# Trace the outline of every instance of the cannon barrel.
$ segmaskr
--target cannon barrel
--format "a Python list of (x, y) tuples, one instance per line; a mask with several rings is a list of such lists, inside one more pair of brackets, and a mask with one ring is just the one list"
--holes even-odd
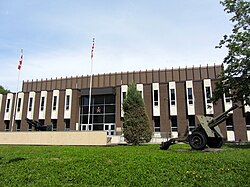
[(51, 131), (52, 129), (52, 125), (44, 125), (38, 121), (37, 120), (33, 120), (26, 118), (26, 120), (28, 124), (33, 126), (34, 127), (36, 131)]
[(234, 105), (226, 111), (218, 116), (212, 119), (208, 124), (209, 127), (212, 128), (213, 128), (221, 123), (226, 120), (229, 116), (229, 112), (230, 112), (236, 109), (237, 108), (241, 107), (236, 104)]

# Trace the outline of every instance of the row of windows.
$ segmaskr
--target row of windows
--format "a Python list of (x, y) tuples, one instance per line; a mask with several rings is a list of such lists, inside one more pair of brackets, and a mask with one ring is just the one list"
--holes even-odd
[[(115, 123), (115, 114), (111, 114), (109, 115), (90, 115), (89, 123)], [(80, 118), (81, 124), (88, 124), (88, 116), (87, 114), (85, 115), (81, 115)]]
[[(115, 104), (115, 96), (113, 95), (108, 95), (102, 96), (104, 95), (99, 95), (95, 96), (95, 95), (91, 97), (91, 102), (90, 104), (92, 105), (96, 105), (111, 104)], [(85, 96), (81, 97), (80, 105), (83, 106), (87, 106), (89, 105), (89, 98), (88, 96)]]
[[(41, 97), (40, 107), (40, 111), (44, 111), (45, 99), (44, 95), (43, 97)], [(66, 95), (66, 105), (65, 109), (68, 110), (69, 110), (70, 104), (70, 95)], [(28, 111), (32, 111), (33, 102), (34, 98), (30, 96), (29, 101)], [(57, 96), (54, 96), (53, 99), (53, 104), (52, 109), (55, 110), (57, 109)], [(17, 112), (20, 112), (21, 108), (21, 106), (22, 98), (18, 98), (17, 105)], [(10, 106), (10, 101), (12, 100), (8, 99), (7, 100), (6, 113), (9, 112)]]
[[(40, 111), (44, 111), (45, 99), (45, 97), (41, 97)], [(66, 108), (64, 109), (69, 110), (70, 102), (70, 95), (66, 95)], [(58, 109), (56, 108), (57, 106), (57, 96), (54, 96), (53, 99), (53, 104), (52, 109), (54, 110)], [(32, 111), (33, 101), (33, 99), (35, 98), (31, 97), (29, 99), (29, 104), (28, 111)], [(21, 108), (21, 106), (22, 98), (18, 98), (17, 107), (17, 112), (20, 112)], [(10, 106), (10, 99), (7, 99), (6, 113), (7, 112), (9, 112)]]
[[(47, 117), (46, 114), (46, 105), (50, 102), (51, 102), (51, 119), (56, 119), (58, 118), (59, 98), (59, 90), (54, 90), (53, 93), (51, 101), (49, 101), (48, 102), (47, 95), (47, 91), (41, 91), (39, 95), (40, 95), (40, 98), (38, 98), (36, 92), (29, 92), (28, 97), (28, 101), (26, 105), (24, 104), (25, 98), (25, 94), (21, 92), (19, 93), (18, 94), (16, 99), (14, 96), (15, 95), (11, 93), (7, 94), (6, 104), (5, 109), (4, 120), (10, 120), (11, 118), (11, 109), (12, 111), (15, 106), (15, 111), (14, 115), (16, 120), (21, 120), (23, 115), (22, 114), (23, 109), (24, 111), (24, 106), (26, 107), (27, 113), (26, 117), (30, 119), (33, 119), (35, 110), (39, 110), (39, 114), (38, 119), (44, 119)], [(64, 100), (64, 119), (70, 119), (71, 117), (71, 110), (72, 90), (67, 88), (65, 93)], [(39, 105), (36, 105), (37, 101), (39, 101)], [(13, 102), (14, 99), (16, 103)]]
[[(177, 116), (171, 116), (170, 118), (171, 124), (171, 128), (172, 132), (176, 132), (178, 131), (178, 127)], [(193, 115), (190, 116), (189, 115), (187, 120), (188, 120), (187, 124), (188, 122), (189, 131), (191, 131), (196, 127), (195, 120), (195, 116)]]
[[(64, 131), (70, 131), (70, 119), (66, 119), (64, 120), (64, 124), (65, 126)], [(57, 120), (53, 119), (51, 121), (52, 126), (51, 127), (51, 131), (57, 131)], [(20, 131), (21, 129), (21, 120), (17, 120), (15, 121), (16, 127), (16, 131)], [(4, 121), (5, 127), (5, 131), (9, 131), (10, 129), (10, 122), (11, 121), (8, 120)], [(28, 131), (32, 131), (33, 129), (32, 125), (28, 124), (27, 129)], [(44, 125), (44, 120), (39, 120), (40, 123)]]
[[(170, 91), (170, 104), (172, 105), (176, 105), (176, 93), (175, 89), (171, 88)], [(158, 106), (159, 104), (159, 90), (153, 90), (153, 100), (154, 106)], [(189, 104), (193, 104), (194, 103), (193, 98), (193, 89), (191, 88), (187, 88), (187, 97)], [(208, 99), (209, 103), (211, 103), (211, 89), (210, 87), (206, 87), (206, 95)], [(126, 91), (122, 92), (122, 95), (123, 101), (126, 97), (126, 92), (124, 92)], [(140, 93), (142, 93), (141, 91)]]
[[(111, 105), (94, 105), (90, 106), (90, 113), (93, 114), (106, 114), (115, 113), (115, 105), (113, 104), (109, 104)], [(82, 114), (86, 113), (84, 114), (88, 114), (89, 108), (89, 106), (80, 106), (80, 113)]]
[[(202, 87), (203, 92), (204, 100), (200, 101), (201, 102), (205, 101), (204, 106), (205, 114), (208, 115), (213, 115), (214, 113), (213, 105), (211, 100), (212, 96), (212, 89), (211, 80), (206, 78), (203, 82), (203, 89)], [(191, 81), (186, 81), (185, 97), (186, 99), (187, 114), (190, 115), (195, 115), (195, 99), (194, 94), (193, 81), (189, 80)], [(177, 97), (176, 82), (169, 82), (168, 89), (169, 100), (170, 109), (169, 107), (170, 116), (175, 116), (178, 114), (177, 111)], [(160, 96), (159, 83), (152, 83), (152, 95), (153, 115), (154, 117), (159, 116), (160, 116)], [(124, 117), (124, 114), (122, 110), (122, 104), (124, 100), (126, 97), (128, 86), (126, 85), (122, 85), (121, 88), (121, 117)], [(143, 85), (139, 84), (138, 83), (137, 88), (138, 90), (138, 84), (140, 87), (140, 92), (143, 93)], [(226, 97), (226, 102), (231, 101), (230, 97)], [(228, 104), (229, 103), (225, 103), (225, 105)]]

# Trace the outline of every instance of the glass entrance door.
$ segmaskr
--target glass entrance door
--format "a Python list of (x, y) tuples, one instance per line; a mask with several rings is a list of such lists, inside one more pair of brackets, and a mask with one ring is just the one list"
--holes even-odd
[[(85, 131), (108, 131), (105, 129), (108, 128), (109, 134), (115, 134), (115, 107), (116, 109), (115, 100), (115, 95), (96, 95), (98, 96), (93, 95), (91, 100), (90, 111), (90, 117), (89, 126), (88, 123), (88, 117), (89, 101), (89, 97), (87, 96), (83, 96), (81, 97), (80, 110), (80, 122), (81, 126), (80, 130)], [(108, 125), (106, 128), (106, 124), (108, 124)]]
[(81, 126), (80, 130), (83, 131), (92, 131), (93, 128), (91, 127), (94, 125), (90, 124), (89, 125), (87, 124), (81, 124)]
[(105, 128), (105, 132), (106, 131), (108, 136), (114, 136), (115, 134), (115, 124), (104, 124)]

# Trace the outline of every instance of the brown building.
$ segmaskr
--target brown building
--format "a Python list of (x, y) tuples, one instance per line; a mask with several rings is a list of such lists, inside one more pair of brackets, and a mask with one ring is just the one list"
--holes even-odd
[[(137, 83), (137, 88), (142, 94), (150, 121), (154, 130), (154, 137), (165, 138), (182, 136), (191, 131), (198, 122), (194, 115), (203, 115), (216, 116), (232, 106), (231, 100), (225, 96), (215, 106), (211, 102), (212, 90), (214, 89), (215, 83), (217, 77), (223, 69), (223, 65), (213, 65), (215, 66), (152, 70), (103, 74), (93, 75), (93, 82), (89, 124), (88, 123), (89, 99), (89, 90), (90, 76), (71, 77), (31, 81), (23, 82), (22, 92), (18, 92), (16, 106), (14, 108), (15, 94), (0, 95), (0, 131), (10, 131), (13, 126), (13, 131), (32, 131), (32, 126), (27, 125), (26, 118), (37, 120), (44, 124), (53, 124), (53, 130), (58, 131), (107, 131), (108, 136), (118, 136), (122, 134), (122, 124), (123, 112), (121, 108), (123, 99), (126, 95), (128, 85), (132, 82)], [(250, 106), (246, 106), (242, 109), (237, 109), (230, 113), (230, 117), (220, 125), (223, 135), (230, 141), (250, 141), (250, 119), (249, 115), (250, 110)], [(12, 123), (13, 119), (13, 111), (16, 107), (16, 113), (14, 123)]]

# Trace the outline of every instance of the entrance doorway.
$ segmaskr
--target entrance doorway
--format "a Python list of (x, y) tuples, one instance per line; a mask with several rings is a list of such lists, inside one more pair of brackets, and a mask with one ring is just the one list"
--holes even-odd
[(109, 135), (115, 135), (115, 115), (116, 111), (115, 110), (116, 106), (115, 101), (115, 95), (109, 94), (111, 95), (96, 95), (92, 96), (91, 100), (90, 109), (90, 114), (88, 117), (89, 105), (89, 96), (83, 96), (81, 97), (80, 108), (80, 130), (83, 131), (107, 131), (108, 136)]

